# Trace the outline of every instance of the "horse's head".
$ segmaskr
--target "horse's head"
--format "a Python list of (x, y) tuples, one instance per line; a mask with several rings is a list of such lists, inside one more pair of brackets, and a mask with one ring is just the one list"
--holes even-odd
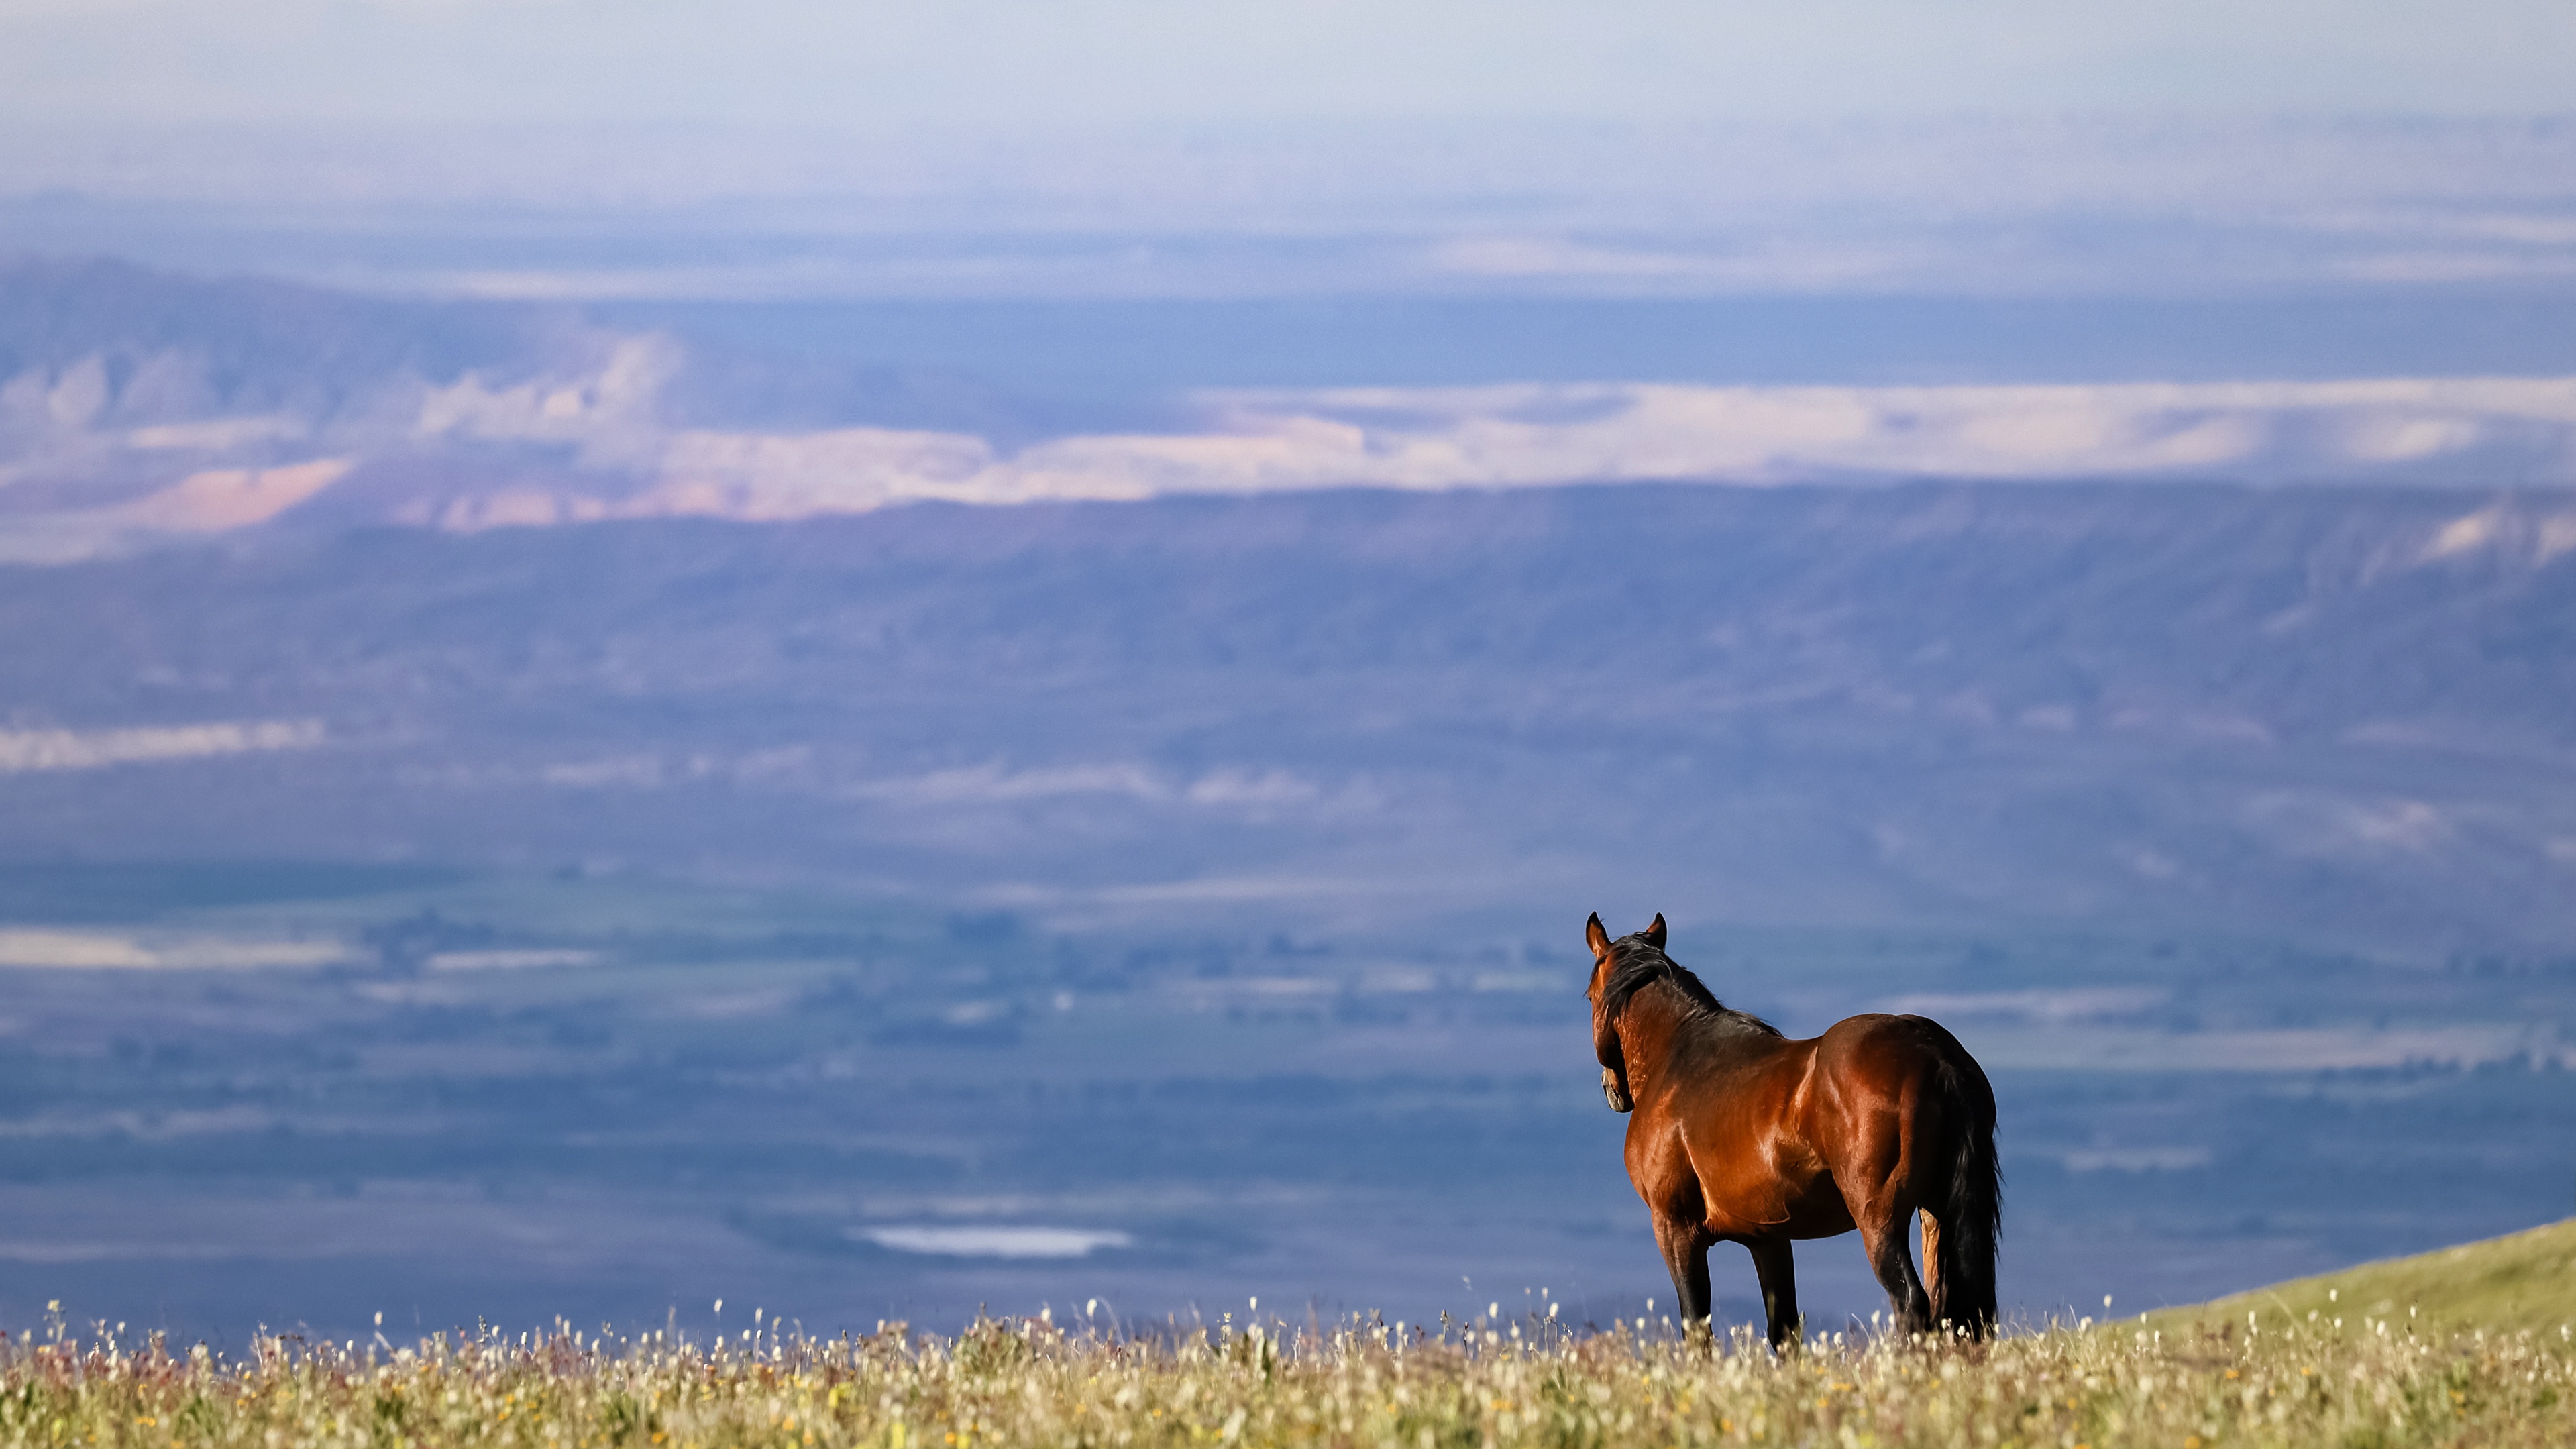
[[(1588, 918), (1586, 936), (1596, 961), (1586, 993), (1591, 1003), (1596, 1056), (1603, 1068), (1602, 1088), (1606, 1101), (1613, 1111), (1625, 1113), (1634, 1109), (1634, 1099), (1628, 1087), (1624, 1054), (1613, 1014), (1604, 1005), (1615, 957), (1614, 945), (1596, 913)], [(1660, 952), (1668, 935), (1660, 912), (1641, 935), (1647, 943)]]

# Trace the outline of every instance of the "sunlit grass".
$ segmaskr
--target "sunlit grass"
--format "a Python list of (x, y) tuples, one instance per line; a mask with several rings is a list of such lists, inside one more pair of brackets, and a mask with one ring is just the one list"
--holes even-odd
[(408, 1346), (263, 1337), (243, 1359), (63, 1331), (8, 1346), (0, 1373), (0, 1444), (162, 1446), (449, 1445), (966, 1449), (976, 1445), (1328, 1444), (1403, 1449), (1618, 1445), (2067, 1446), (2564, 1445), (2576, 1441), (2576, 1350), (2567, 1330), (2432, 1333), (2368, 1315), (2248, 1331), (2242, 1321), (2190, 1335), (2124, 1325), (2015, 1332), (1988, 1346), (1831, 1334), (1782, 1359), (1742, 1335), (1710, 1350), (1634, 1324), (1578, 1335), (1539, 1317), (1413, 1327), (1363, 1319), (1293, 1328), (1277, 1320), (1178, 1332), (1122, 1333), (1103, 1320), (980, 1322), (952, 1339), (903, 1329), (823, 1340), (764, 1327), (710, 1343), (659, 1333), (601, 1339), (582, 1333), (437, 1335)]

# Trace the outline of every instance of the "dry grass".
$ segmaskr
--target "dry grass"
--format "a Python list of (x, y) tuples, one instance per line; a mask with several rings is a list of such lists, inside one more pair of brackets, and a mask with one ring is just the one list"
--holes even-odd
[(1278, 1322), (1144, 1338), (1082, 1324), (981, 1322), (954, 1339), (903, 1331), (826, 1340), (765, 1331), (708, 1345), (657, 1334), (602, 1340), (583, 1335), (433, 1337), (409, 1347), (264, 1339), (244, 1361), (64, 1335), (11, 1345), (0, 1365), (0, 1444), (157, 1448), (453, 1445), (967, 1449), (976, 1445), (1155, 1446), (1322, 1444), (1404, 1449), (1622, 1445), (2066, 1446), (2217, 1449), (2221, 1446), (2561, 1445), (2576, 1442), (2576, 1348), (2564, 1331), (2430, 1333), (2364, 1314), (2248, 1333), (2241, 1320), (2202, 1335), (2113, 1327), (2020, 1332), (1990, 1346), (1827, 1338), (1783, 1360), (1741, 1337), (1710, 1352), (1634, 1326), (1572, 1336), (1542, 1317), (1421, 1329), (1358, 1321), (1291, 1332)]

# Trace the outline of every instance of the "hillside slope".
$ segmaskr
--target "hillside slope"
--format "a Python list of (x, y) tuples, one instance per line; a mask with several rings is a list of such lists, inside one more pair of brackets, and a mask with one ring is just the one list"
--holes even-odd
[(2393, 1319), (2440, 1327), (2510, 1332), (2528, 1329), (2552, 1333), (2576, 1321), (2576, 1217), (2522, 1232), (2287, 1282), (2150, 1317), (2150, 1324), (2233, 1321), (2253, 1312), (2268, 1324), (2276, 1320)]

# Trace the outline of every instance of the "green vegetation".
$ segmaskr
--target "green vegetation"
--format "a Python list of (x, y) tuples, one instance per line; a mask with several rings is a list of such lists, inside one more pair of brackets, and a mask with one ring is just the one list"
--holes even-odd
[(2285, 1283), (2150, 1317), (2150, 1324), (2169, 1329), (2190, 1321), (2243, 1322), (2251, 1313), (2261, 1325), (2370, 1319), (2429, 1329), (2482, 1327), (2499, 1333), (2531, 1329), (2554, 1335), (2576, 1318), (2576, 1218), (2519, 1233)]
[(863, 1337), (815, 1340), (767, 1326), (708, 1344), (656, 1334), (602, 1340), (562, 1328), (543, 1336), (433, 1336), (409, 1348), (262, 1338), (244, 1361), (64, 1337), (12, 1346), (0, 1362), (0, 1445), (172, 1446), (575, 1446), (971, 1449), (979, 1445), (1150, 1446), (1331, 1444), (1387, 1449), (1494, 1449), (1508, 1445), (2159, 1446), (2164, 1449), (2266, 1446), (2557, 1445), (2576, 1439), (2576, 1351), (2562, 1331), (2425, 1333), (2353, 1315), (2275, 1329), (2037, 1331), (1986, 1346), (1830, 1336), (1782, 1360), (1742, 1335), (1713, 1352), (1626, 1324), (1604, 1333), (1565, 1335), (1546, 1317), (1411, 1329), (1370, 1320), (1292, 1331), (1277, 1320), (1136, 1337), (1086, 1323), (980, 1321), (955, 1339), (908, 1334), (900, 1324)]

